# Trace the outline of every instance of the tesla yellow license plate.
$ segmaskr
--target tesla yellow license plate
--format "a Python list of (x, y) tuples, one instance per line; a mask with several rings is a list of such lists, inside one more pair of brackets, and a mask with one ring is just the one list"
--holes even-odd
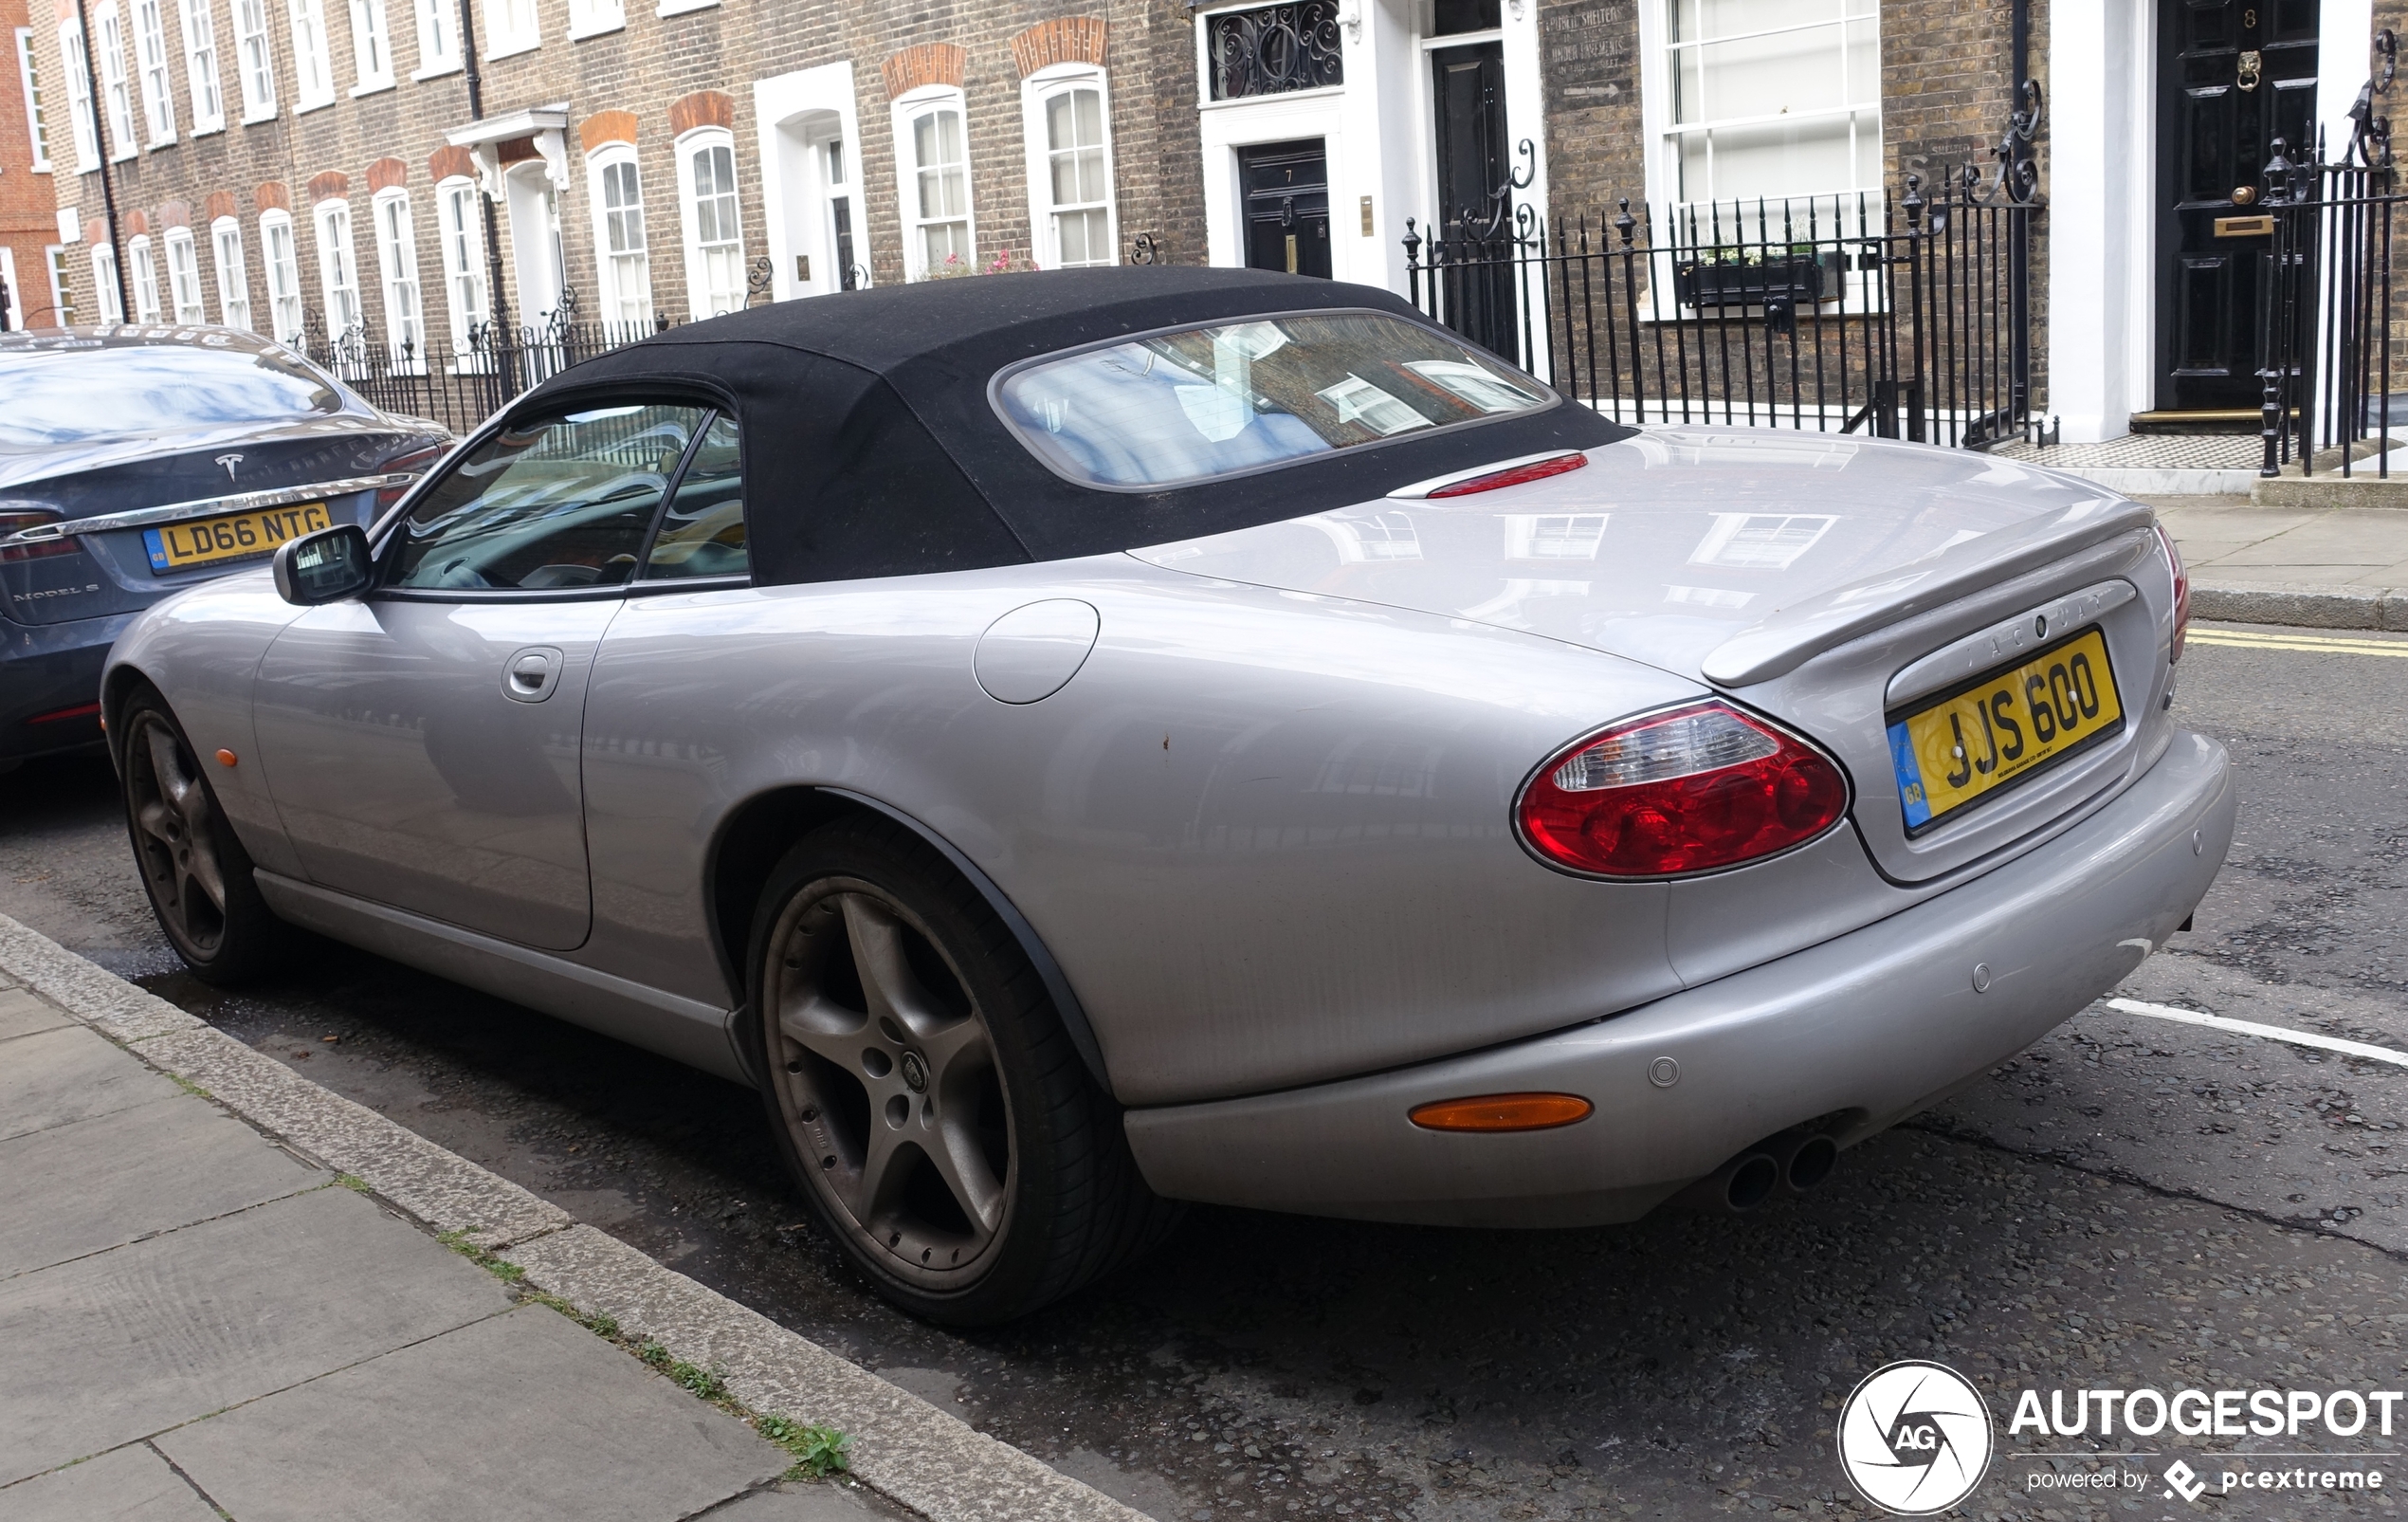
[(144, 539), (154, 575), (265, 554), (290, 539), (330, 526), (327, 506), (320, 502), (169, 524), (145, 530)]
[(2123, 730), (2124, 712), (2103, 634), (2094, 628), (2070, 637), (2012, 667), (2001, 668), (1896, 718), (1888, 726), (1894, 769), (1909, 834), (1920, 832), (1952, 812), (2056, 763)]

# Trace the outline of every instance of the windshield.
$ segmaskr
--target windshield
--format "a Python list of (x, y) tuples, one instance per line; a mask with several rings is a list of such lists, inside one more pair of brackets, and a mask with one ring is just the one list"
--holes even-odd
[(1555, 398), (1541, 383), (1447, 334), (1374, 312), (1286, 316), (1182, 330), (1041, 361), (1007, 376), (996, 390), (1000, 410), (1023, 442), (1057, 473), (1086, 484), (1125, 489), (1177, 486), (1552, 404)]
[(33, 449), (219, 426), (265, 422), (337, 413), (343, 404), (336, 387), (299, 359), (277, 351), (252, 352), (179, 343), (142, 346), (0, 349), (0, 449)]

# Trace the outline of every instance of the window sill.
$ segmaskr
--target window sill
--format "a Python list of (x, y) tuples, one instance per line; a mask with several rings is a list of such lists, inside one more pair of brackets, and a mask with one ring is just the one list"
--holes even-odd
[(29, 173), (41, 174), (51, 174), (53, 171), (53, 165), (47, 162), (43, 162), (29, 166)]
[(279, 114), (278, 108), (272, 104), (257, 112), (247, 112), (239, 119), (242, 125), (248, 126), (275, 120)]
[(627, 26), (623, 15), (617, 19), (580, 28), (573, 26), (568, 34), (568, 39), (574, 42), (621, 32)]
[(664, 18), (681, 15), (719, 7), (721, 0), (661, 0), (656, 9), (656, 16)]
[(413, 83), (422, 83), (428, 80), (462, 72), (462, 64), (456, 59), (450, 61), (429, 65), (413, 72), (409, 78)]
[(190, 136), (194, 138), (220, 134), (225, 131), (226, 123), (221, 119), (209, 125), (195, 125), (191, 129)]
[(135, 160), (139, 156), (138, 150), (128, 149), (118, 152), (110, 156), (109, 163), (123, 163)]
[(164, 137), (151, 140), (144, 144), (144, 152), (155, 152), (175, 145), (178, 139), (173, 133)]
[(482, 55), (485, 62), (494, 62), (537, 50), (540, 45), (540, 38), (521, 41), (515, 41), (488, 48)]
[(331, 95), (321, 99), (297, 102), (293, 109), (293, 115), (299, 116), (329, 107), (337, 103), (337, 98)]
[(357, 100), (367, 96), (390, 91), (395, 88), (395, 82), (390, 79), (374, 83), (363, 83), (350, 89), (348, 93), (350, 99)]

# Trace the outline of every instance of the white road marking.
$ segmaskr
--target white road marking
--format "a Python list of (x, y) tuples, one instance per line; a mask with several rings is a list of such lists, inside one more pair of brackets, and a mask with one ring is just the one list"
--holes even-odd
[(2158, 1004), (2118, 998), (2106, 1000), (2107, 1007), (2125, 1013), (2142, 1015), (2243, 1035), (2280, 1040), (2364, 1058), (2408, 1067), (2408, 1053), (2360, 1042)]

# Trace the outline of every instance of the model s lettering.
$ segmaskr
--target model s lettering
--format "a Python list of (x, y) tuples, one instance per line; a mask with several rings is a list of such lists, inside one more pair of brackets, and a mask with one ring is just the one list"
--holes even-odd
[(142, 877), (175, 948), (206, 979), (241, 978), (299, 925), (679, 1058), (759, 1090), (777, 1142), (830, 1235), (894, 1302), (941, 1322), (990, 1322), (1047, 1303), (1144, 1249), (1183, 1200), (1428, 1224), (1563, 1225), (1631, 1220), (1685, 1190), (1735, 1206), (1814, 1183), (1841, 1150), (1928, 1106), (2084, 1008), (2183, 925), (2223, 860), (2235, 805), (2224, 753), (2168, 714), (2186, 616), (2183, 572), (2148, 509), (2087, 483), (1974, 453), (1799, 431), (1618, 427), (1370, 288), (1239, 270), (1126, 268), (986, 277), (776, 304), (676, 329), (551, 377), (477, 432), (372, 528), (336, 526), (143, 614), (113, 649), (104, 693)]

